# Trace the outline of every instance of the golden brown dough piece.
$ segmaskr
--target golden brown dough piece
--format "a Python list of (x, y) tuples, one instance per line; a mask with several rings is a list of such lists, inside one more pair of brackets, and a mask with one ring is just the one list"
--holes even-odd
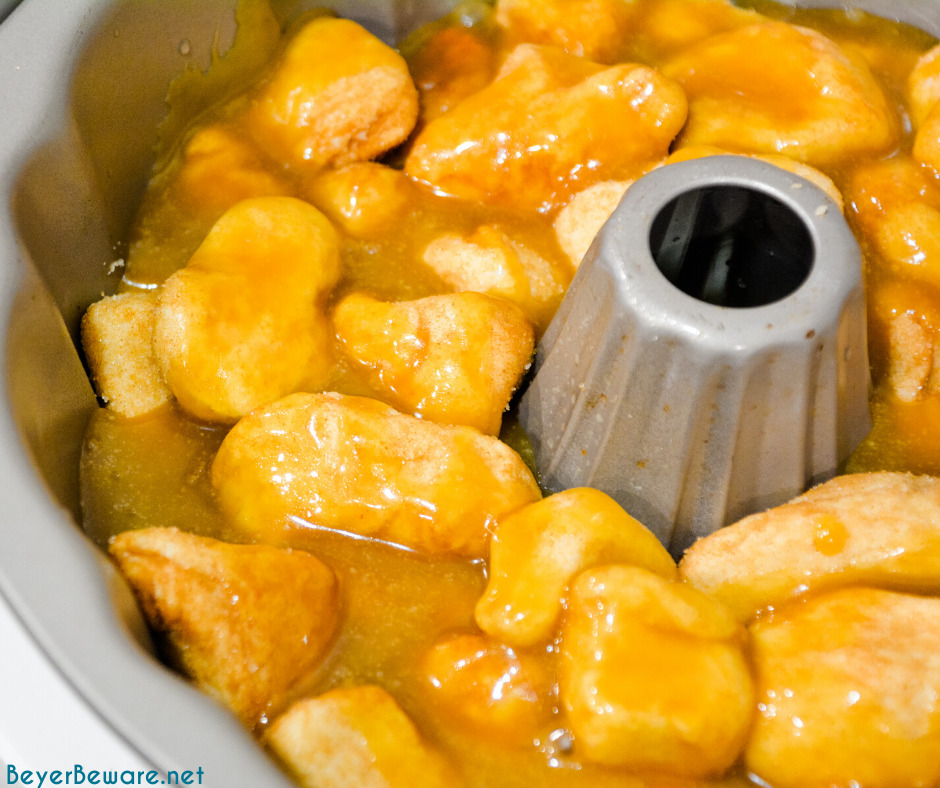
[(862, 232), (862, 238), (878, 253), (869, 255), (867, 262), (872, 271), (935, 287), (940, 286), (940, 188), (928, 169), (918, 165), (910, 156), (900, 155), (887, 160), (864, 166), (854, 172), (846, 189), (847, 201)]
[(496, 19), (504, 29), (504, 34), (511, 43), (526, 43), (543, 44), (559, 47), (569, 54), (601, 62), (612, 62), (623, 45), (636, 4), (635, 0), (499, 0), (497, 4)]
[(864, 61), (850, 56), (829, 39), (816, 31), (778, 22), (766, 22), (715, 36), (683, 53), (664, 68), (664, 73), (681, 84), (689, 98), (689, 119), (680, 138), (683, 145), (710, 145), (736, 151), (784, 155), (817, 166), (849, 160), (858, 155), (888, 152), (897, 141), (900, 129), (879, 87)]
[(334, 689), (318, 697), (300, 701), (274, 722), (265, 735), (264, 741), (304, 788), (455, 788), (459, 788), (461, 782), (448, 763), (423, 740), (412, 722), (387, 692), (375, 686)]
[(590, 247), (595, 237), (617, 206), (633, 181), (603, 181), (575, 194), (567, 204), (558, 212), (553, 225), (557, 240), (573, 265), (577, 268)]
[(933, 295), (917, 283), (892, 281), (869, 285), (869, 340), (874, 362), (872, 366), (874, 384), (878, 386), (886, 383), (901, 401), (910, 402), (940, 393), (940, 313)]
[(365, 374), (367, 382), (380, 399), (403, 411), (442, 424), (471, 426), (488, 435), (498, 435), (503, 413), (529, 364), (534, 347), (533, 328), (520, 309), (507, 301), (478, 293), (466, 292), (387, 304), (362, 294), (352, 294), (341, 301), (334, 310), (333, 324), (347, 354)]
[(169, 659), (201, 689), (230, 707), (250, 727), (255, 727), (276, 711), (310, 678), (321, 661), (339, 620), (337, 585), (333, 571), (308, 552), (280, 550), (265, 546), (234, 545), (168, 528), (152, 528), (122, 533), (111, 540), (109, 551), (134, 590), (151, 628), (166, 636)]
[(877, 226), (872, 240), (888, 270), (903, 277), (917, 280), (940, 288), (940, 210), (924, 202), (910, 201), (886, 209), (885, 214)]
[(200, 128), (186, 144), (177, 176), (180, 200), (187, 210), (216, 218), (241, 200), (257, 197), (282, 195), (290, 196), (293, 191), (290, 184), (267, 169), (262, 156), (256, 147), (232, 128), (217, 124)]
[(940, 100), (940, 45), (937, 45), (922, 56), (909, 76), (907, 89), (915, 128), (919, 128), (935, 106)]
[(451, 110), (464, 99), (486, 86), (494, 78), (497, 68), (497, 54), (482, 37), (479, 28), (447, 27), (434, 32), (409, 59), (409, 66), (420, 95), (420, 108), (419, 127)]
[(643, 567), (667, 579), (674, 579), (677, 573), (675, 562), (652, 533), (628, 514), (610, 496), (590, 488), (574, 488), (555, 494), (501, 518), (491, 541), (488, 585), (475, 610), (476, 623), (487, 633), (514, 646), (523, 647), (549, 642), (554, 635), (567, 585), (581, 571), (601, 563), (619, 563)]
[(393, 50), (353, 21), (321, 16), (309, 22), (290, 40), (273, 73), (264, 81), (247, 114), (248, 123), (256, 140), (273, 158), (293, 166), (318, 168), (372, 159), (403, 142), (414, 128), (418, 111), (417, 93), (404, 60)]
[(533, 656), (518, 654), (507, 646), (480, 635), (454, 635), (434, 645), (422, 659), (421, 668), (431, 702), (442, 717), (477, 736), (499, 745), (530, 746), (540, 731), (540, 727), (551, 719), (553, 672)]
[(161, 377), (153, 349), (153, 329), (155, 318), (155, 299), (148, 294), (128, 293), (105, 298), (91, 305), (84, 315), (81, 326), (83, 348), (97, 393), (114, 413), (131, 418), (144, 415), (170, 402), (173, 396)]
[(646, 56), (643, 62), (657, 62), (716, 34), (758, 23), (765, 18), (753, 10), (735, 7), (730, 0), (640, 0), (634, 21), (632, 48), (639, 48)]
[(680, 561), (680, 572), (686, 580), (727, 605), (745, 622), (767, 606), (775, 607), (808, 591), (862, 583), (914, 589), (940, 589), (940, 479), (888, 472), (839, 476), (786, 504), (748, 517), (695, 543)]
[(919, 162), (928, 166), (936, 173), (940, 174), (940, 101), (938, 101), (917, 132), (913, 152), (914, 158)]
[(405, 215), (411, 195), (411, 182), (401, 171), (373, 162), (359, 162), (336, 169), (325, 170), (310, 179), (306, 191), (313, 203), (321, 210), (341, 229), (354, 237), (371, 237), (391, 230)]
[(339, 240), (330, 222), (313, 206), (291, 197), (269, 197), (242, 201), (222, 215), (186, 266), (166, 280), (159, 297), (154, 334), (154, 350), (166, 381), (183, 408), (197, 418), (213, 422), (233, 422), (252, 409), (303, 388), (321, 388), (331, 373), (331, 332), (323, 301), (340, 276)]
[(541, 332), (545, 330), (560, 303), (571, 277), (570, 271), (562, 271), (533, 250), (508, 236), (494, 225), (483, 225), (467, 237), (451, 234), (441, 236), (427, 245), (422, 259), (447, 283), (459, 291), (474, 291), (506, 299), (518, 305)]
[(940, 208), (940, 189), (931, 177), (908, 156), (895, 156), (890, 159), (859, 167), (852, 175), (845, 190), (846, 202), (867, 238), (873, 239), (888, 213), (894, 209), (903, 207), (911, 203), (922, 203)]
[(221, 507), (234, 526), (260, 541), (283, 543), (309, 526), (337, 529), (402, 544), (427, 553), (485, 557), (490, 531), (496, 518), (540, 498), (539, 488), (521, 458), (506, 445), (471, 428), (441, 426), (405, 415), (375, 400), (334, 394), (296, 394), (246, 416), (226, 436), (213, 464), (212, 479)]
[(619, 65), (607, 68), (549, 47), (525, 44), (515, 47), (492, 83), (428, 125), (419, 133), (404, 167), (409, 175), (447, 194), (507, 206), (546, 210), (565, 203), (570, 193), (600, 180), (629, 178), (663, 158), (686, 117), (686, 98), (677, 85), (652, 69), (638, 65)]
[(855, 785), (871, 788), (909, 788), (938, 785), (940, 774), (940, 600), (859, 588), (837, 591), (781, 611), (768, 621), (757, 622), (751, 629), (757, 684), (758, 716), (745, 754), (748, 769), (776, 788), (820, 788)]
[(672, 582), (638, 567), (611, 566), (589, 570), (573, 581), (562, 631), (558, 689), (573, 732), (575, 756), (603, 764), (691, 777), (721, 774), (735, 762), (744, 744), (753, 712), (753, 685), (743, 650), (745, 630), (723, 606), (690, 586)]

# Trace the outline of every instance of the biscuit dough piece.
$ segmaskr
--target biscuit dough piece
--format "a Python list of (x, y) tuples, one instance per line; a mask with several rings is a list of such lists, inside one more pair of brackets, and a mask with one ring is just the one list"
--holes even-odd
[(935, 106), (940, 100), (940, 45), (937, 45), (922, 56), (909, 76), (908, 83), (908, 94), (914, 127), (919, 128)]
[(901, 204), (887, 207), (883, 218), (879, 221), (872, 240), (881, 258), (872, 262), (873, 267), (880, 264), (896, 275), (940, 287), (940, 209), (924, 202), (908, 201)]
[(688, 582), (727, 605), (745, 622), (767, 606), (775, 607), (806, 592), (860, 583), (918, 590), (940, 589), (940, 478), (886, 472), (840, 476), (783, 505), (748, 517), (695, 543), (680, 561), (680, 573)]
[(605, 67), (542, 45), (521, 44), (510, 53), (494, 81), (424, 128), (417, 137), (404, 167), (410, 176), (446, 194), (505, 206), (545, 210), (565, 203), (571, 193), (600, 180), (629, 178), (663, 158), (686, 118), (686, 98), (677, 85), (649, 67), (630, 64)]
[(869, 286), (869, 340), (874, 362), (872, 366), (875, 387), (885, 382), (902, 402), (912, 402), (940, 393), (940, 312), (931, 293), (915, 282), (888, 281)]
[[(909, 156), (901, 155), (859, 168), (850, 179), (845, 193), (850, 212), (861, 231), (861, 238), (875, 254), (868, 254), (866, 262), (871, 272), (915, 282), (922, 288), (925, 283), (932, 288), (940, 285), (940, 188), (928, 169), (919, 165)], [(880, 317), (870, 310), (871, 317)]]
[(155, 319), (155, 300), (148, 294), (127, 293), (104, 298), (90, 306), (83, 317), (81, 325), (82, 344), (96, 391), (111, 411), (125, 417), (132, 418), (145, 415), (170, 402), (173, 396), (161, 377), (153, 349), (153, 330)]
[(331, 372), (331, 332), (323, 301), (340, 276), (339, 240), (330, 222), (311, 205), (290, 197), (269, 197), (242, 201), (222, 215), (186, 266), (168, 279), (159, 295), (154, 333), (154, 350), (166, 381), (182, 407), (194, 417), (212, 422), (233, 422), (252, 409), (300, 389), (321, 387)]
[(864, 61), (840, 49), (833, 41), (811, 30), (780, 22), (766, 22), (715, 36), (684, 52), (664, 68), (664, 73), (681, 84), (689, 98), (689, 120), (681, 136), (682, 145), (710, 145), (737, 151), (769, 154), (782, 154), (814, 166), (824, 166), (860, 155), (887, 152), (897, 143), (899, 127), (879, 87)]
[(409, 57), (409, 66), (420, 95), (419, 127), (451, 110), (464, 99), (486, 86), (494, 78), (497, 68), (497, 52), (489, 45), (477, 28), (447, 27), (432, 33), (419, 49)]
[(414, 128), (418, 111), (417, 92), (404, 61), (399, 54), (356, 23), (344, 19), (320, 17), (307, 23), (289, 42), (273, 72), (262, 84), (247, 113), (247, 120), (257, 143), (272, 157), (291, 166), (316, 169), (329, 165), (337, 166), (372, 159), (403, 142)]
[(304, 788), (458, 788), (462, 783), (444, 758), (424, 741), (412, 722), (387, 692), (375, 685), (332, 690), (318, 697), (300, 701), (274, 722), (264, 736), (264, 741)]
[(936, 173), (940, 174), (940, 101), (938, 101), (917, 132), (913, 152), (914, 158), (919, 162), (928, 166)]
[(675, 562), (653, 534), (604, 493), (590, 488), (574, 488), (550, 496), (500, 519), (491, 541), (488, 585), (475, 610), (477, 625), (493, 637), (517, 647), (524, 647), (549, 642), (554, 635), (567, 585), (581, 571), (602, 563), (628, 564), (645, 568), (667, 579), (674, 579), (677, 574)]
[(478, 558), (486, 556), (490, 531), (496, 518), (541, 498), (537, 484), (521, 458), (506, 445), (471, 428), (441, 426), (405, 415), (373, 399), (333, 394), (296, 394), (249, 414), (234, 427), (220, 447), (211, 472), (221, 509), (235, 527), (259, 541), (282, 543), (309, 526), (338, 529), (405, 545), (421, 552)]
[(596, 184), (574, 195), (568, 203), (558, 212), (553, 225), (557, 240), (573, 265), (577, 268), (590, 247), (594, 239), (617, 206), (633, 181), (605, 181)]
[(747, 769), (777, 788), (821, 788), (856, 785), (872, 788), (909, 788), (938, 785), (940, 775), (940, 600), (864, 588), (837, 591), (781, 611), (751, 628), (759, 713), (746, 750)]
[(904, 208), (911, 203), (920, 203), (940, 209), (940, 188), (922, 167), (918, 166), (909, 156), (896, 156), (889, 159), (860, 167), (852, 174), (845, 191), (846, 203), (867, 239), (874, 239), (888, 213), (897, 208)]
[(673, 56), (681, 50), (714, 35), (760, 22), (764, 18), (755, 11), (737, 7), (728, 0), (641, 0), (638, 4), (634, 22), (633, 47), (639, 46), (646, 55), (642, 61), (659, 63), (662, 58)]
[(217, 218), (242, 199), (277, 195), (290, 196), (293, 190), (288, 182), (267, 169), (262, 154), (250, 141), (238, 135), (237, 131), (220, 124), (201, 127), (185, 145), (177, 178), (180, 198), (187, 210)]
[(506, 299), (518, 305), (535, 325), (540, 333), (545, 330), (558, 307), (571, 278), (571, 271), (563, 271), (533, 250), (506, 235), (497, 226), (485, 225), (478, 228), (468, 237), (452, 234), (443, 235), (430, 243), (424, 250), (423, 259), (446, 283), (459, 291), (474, 291)]
[(498, 0), (496, 18), (510, 42), (543, 44), (561, 48), (569, 54), (601, 62), (613, 62), (630, 28), (630, 21), (637, 3), (633, 0)]
[(562, 629), (559, 674), (560, 697), (574, 735), (574, 757), (637, 771), (652, 770), (668, 774), (695, 777), (721, 774), (737, 760), (746, 738), (753, 711), (753, 686), (744, 652), (745, 630), (722, 605), (688, 585), (672, 582), (638, 567), (612, 566), (589, 570), (574, 580)]
[(534, 347), (533, 328), (521, 310), (510, 302), (475, 292), (464, 292), (389, 304), (362, 294), (352, 294), (338, 303), (333, 316), (334, 327), (349, 357), (364, 371), (367, 382), (379, 398), (400, 410), (442, 424), (471, 426), (489, 435), (498, 435), (503, 413), (530, 362)]
[(540, 664), (534, 656), (516, 653), (512, 648), (483, 636), (466, 634), (453, 636), (434, 645), (422, 658), (421, 667), (428, 695), (439, 714), (473, 734), (498, 745), (531, 746), (541, 729), (551, 718), (553, 675), (546, 664)]
[(402, 220), (407, 211), (412, 188), (409, 179), (399, 171), (374, 162), (359, 162), (336, 169), (325, 170), (312, 178), (307, 186), (306, 191), (312, 201), (339, 228), (354, 237), (367, 238), (389, 231)]
[(181, 532), (174, 528), (151, 528), (121, 533), (110, 541), (109, 551), (135, 592), (151, 628), (166, 636), (170, 660), (202, 690), (226, 704), (251, 728), (261, 724), (269, 714), (276, 713), (295, 690), (301, 690), (321, 662), (337, 626), (339, 611), (337, 586), (333, 571), (308, 552), (285, 551), (265, 546), (234, 545)]

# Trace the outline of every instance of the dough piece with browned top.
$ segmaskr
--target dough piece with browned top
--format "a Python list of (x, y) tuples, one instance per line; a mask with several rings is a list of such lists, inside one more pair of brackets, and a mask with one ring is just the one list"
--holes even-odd
[[(879, 228), (896, 209), (905, 210), (907, 205), (920, 203), (940, 208), (940, 187), (924, 168), (919, 166), (909, 156), (899, 155), (886, 160), (863, 165), (853, 171), (845, 187), (845, 200), (859, 226), (868, 238), (874, 238), (879, 232)], [(878, 261), (869, 259), (869, 265)]]
[(731, 0), (646, 0), (639, 3), (634, 21), (635, 37), (631, 43), (644, 53), (649, 62), (658, 62), (714, 35), (747, 26), (764, 21), (765, 17), (753, 10), (739, 7)]
[(643, 567), (667, 579), (674, 579), (677, 573), (675, 562), (654, 535), (603, 492), (589, 488), (573, 488), (550, 496), (501, 518), (491, 541), (488, 585), (475, 610), (476, 623), (490, 635), (519, 648), (552, 641), (563, 607), (563, 598), (567, 585), (579, 572), (599, 564), (617, 563)]
[(937, 45), (922, 56), (909, 76), (907, 90), (915, 128), (920, 127), (935, 106), (940, 100), (940, 45)]
[(263, 740), (304, 788), (453, 788), (461, 788), (461, 781), (445, 759), (425, 742), (413, 723), (386, 691), (375, 685), (333, 689), (321, 696), (298, 702), (273, 723)]
[(940, 307), (931, 293), (917, 283), (890, 279), (868, 286), (869, 317), (868, 332), (872, 359), (873, 381), (876, 387), (887, 384), (896, 396), (903, 402), (922, 400), (940, 393)]
[(496, 9), (496, 19), (504, 29), (504, 34), (511, 42), (543, 44), (559, 47), (569, 54), (601, 62), (613, 62), (626, 37), (637, 3), (633, 0), (499, 0)]
[(155, 319), (156, 301), (150, 294), (127, 293), (105, 298), (91, 305), (86, 312), (81, 322), (82, 344), (96, 392), (112, 412), (128, 418), (143, 416), (172, 401), (172, 395), (162, 378), (153, 349), (153, 331)]
[(420, 668), (427, 696), (433, 709), (451, 724), (493, 744), (514, 747), (530, 746), (539, 735), (541, 727), (549, 723), (552, 717), (554, 665), (549, 657), (536, 654), (517, 652), (504, 644), (476, 634), (462, 634), (445, 638), (434, 645), (421, 659)]
[(498, 51), (490, 46), (486, 36), (488, 25), (475, 25), (468, 28), (461, 26), (446, 26), (436, 30), (427, 29), (428, 37), (418, 51), (410, 53), (409, 60), (410, 69), (420, 93), (420, 112), (418, 127), (422, 127), (428, 122), (448, 112), (464, 99), (486, 86), (493, 78), (497, 70), (499, 55)]
[(376, 400), (335, 394), (296, 394), (246, 416), (227, 434), (212, 466), (212, 479), (222, 511), (234, 526), (251, 538), (266, 542), (287, 543), (308, 525), (342, 530), (401, 544), (429, 554), (449, 554), (477, 558), (487, 555), (489, 536), (496, 518), (541, 498), (538, 486), (522, 459), (505, 444), (472, 428), (443, 426), (405, 415)]
[(693, 544), (680, 563), (680, 572), (687, 581), (729, 606), (744, 621), (766, 607), (777, 606), (806, 592), (853, 584), (867, 583), (902, 588), (940, 590), (940, 479), (887, 472), (840, 476), (779, 507), (747, 517)]
[(443, 280), (458, 291), (474, 291), (504, 298), (518, 305), (535, 325), (540, 333), (546, 329), (561, 301), (571, 278), (571, 270), (564, 270), (519, 241), (512, 238), (494, 225), (482, 225), (468, 236), (453, 234), (443, 235), (431, 242), (424, 250), (423, 259)]
[(776, 788), (824, 788), (856, 785), (868, 788), (910, 788), (940, 785), (940, 600), (865, 588), (839, 590), (785, 609), (751, 627), (759, 713), (745, 752), (748, 770)]
[(615, 565), (588, 570), (572, 581), (562, 630), (559, 669), (559, 692), (574, 738), (574, 754), (578, 758), (637, 772), (648, 771), (692, 777), (722, 774), (735, 763), (745, 742), (753, 712), (753, 685), (744, 652), (746, 637), (744, 629), (722, 605), (688, 585), (669, 581), (642, 568)]
[(181, 206), (188, 212), (214, 220), (232, 206), (244, 199), (268, 196), (292, 196), (293, 190), (289, 182), (270, 168), (257, 146), (233, 128), (220, 123), (202, 127), (185, 143), (177, 176), (177, 188)]
[(573, 265), (578, 267), (591, 245), (595, 237), (621, 201), (632, 181), (612, 181), (600, 182), (574, 195), (568, 203), (558, 212), (553, 225), (557, 240)]
[(257, 143), (273, 158), (294, 167), (316, 169), (372, 159), (403, 142), (414, 128), (418, 112), (418, 95), (405, 62), (397, 52), (359, 25), (349, 20), (330, 17), (319, 17), (307, 23), (291, 39), (275, 68), (254, 96), (246, 118)]
[(407, 213), (413, 193), (413, 187), (409, 179), (400, 171), (375, 162), (358, 162), (339, 168), (325, 170), (305, 181), (305, 192), (313, 203), (339, 228), (355, 238), (370, 238), (391, 232)]
[(477, 293), (465, 292), (387, 304), (362, 294), (352, 294), (338, 304), (333, 315), (334, 326), (348, 356), (354, 361), (380, 399), (405, 412), (442, 424), (471, 426), (493, 436), (499, 433), (503, 413), (530, 362), (534, 343), (532, 326), (520, 309), (510, 302)]
[(521, 44), (510, 53), (494, 81), (430, 123), (419, 133), (405, 164), (406, 173), (446, 194), (506, 206), (547, 210), (566, 202), (571, 193), (599, 180), (630, 178), (665, 156), (686, 117), (686, 97), (676, 84), (649, 67), (626, 63), (608, 68), (545, 46)]
[(330, 222), (315, 207), (292, 197), (264, 197), (240, 202), (226, 212), (214, 226), (187, 265), (167, 279), (159, 295), (154, 332), (154, 350), (165, 379), (180, 405), (194, 417), (212, 422), (234, 422), (250, 410), (298, 390), (321, 388), (332, 372), (331, 332), (324, 301), (340, 274), (339, 240)]
[(684, 145), (711, 145), (735, 151), (784, 155), (818, 167), (851, 159), (857, 155), (890, 152), (901, 132), (881, 90), (864, 60), (817, 32), (781, 22), (765, 22), (711, 37), (679, 55), (663, 71), (682, 86), (689, 97), (689, 119), (680, 139)]
[(234, 545), (168, 528), (151, 528), (122, 533), (111, 540), (109, 551), (134, 590), (151, 628), (165, 637), (168, 658), (201, 689), (230, 707), (249, 728), (260, 725), (268, 715), (278, 712), (295, 691), (302, 691), (321, 661), (335, 631), (340, 611), (336, 580), (332, 570), (308, 552), (285, 551), (265, 546)]
[(917, 133), (913, 151), (913, 156), (917, 161), (930, 167), (935, 173), (940, 174), (940, 101), (938, 101), (926, 118)]

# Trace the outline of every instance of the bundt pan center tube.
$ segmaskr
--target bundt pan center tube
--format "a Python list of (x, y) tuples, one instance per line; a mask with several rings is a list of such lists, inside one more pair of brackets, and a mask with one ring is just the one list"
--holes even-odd
[(534, 376), (521, 401), (520, 418), (533, 443), (543, 484), (552, 491), (588, 485), (606, 492), (649, 527), (677, 556), (695, 540), (744, 515), (787, 501), (810, 485), (832, 477), (869, 430), (866, 321), (860, 250), (836, 203), (811, 183), (765, 162), (741, 156), (715, 156), (662, 167), (639, 180), (629, 190), (588, 251), (560, 309), (538, 347)]

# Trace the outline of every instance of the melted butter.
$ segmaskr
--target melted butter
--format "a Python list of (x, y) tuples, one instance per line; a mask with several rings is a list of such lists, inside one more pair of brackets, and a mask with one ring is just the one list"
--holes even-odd
[(104, 409), (97, 410), (88, 428), (82, 452), (80, 470), (84, 530), (99, 544), (104, 545), (111, 536), (126, 530), (156, 526), (177, 527), (181, 530), (224, 539), (232, 537), (215, 507), (208, 477), (209, 466), (225, 434), (225, 429), (205, 427), (186, 420), (177, 410), (167, 407), (141, 419), (129, 420), (116, 417)]
[(911, 402), (902, 402), (889, 393), (881, 391), (872, 400), (873, 429), (851, 457), (846, 468), (846, 472), (893, 471), (902, 471), (920, 474), (940, 475), (940, 396), (931, 396)]

